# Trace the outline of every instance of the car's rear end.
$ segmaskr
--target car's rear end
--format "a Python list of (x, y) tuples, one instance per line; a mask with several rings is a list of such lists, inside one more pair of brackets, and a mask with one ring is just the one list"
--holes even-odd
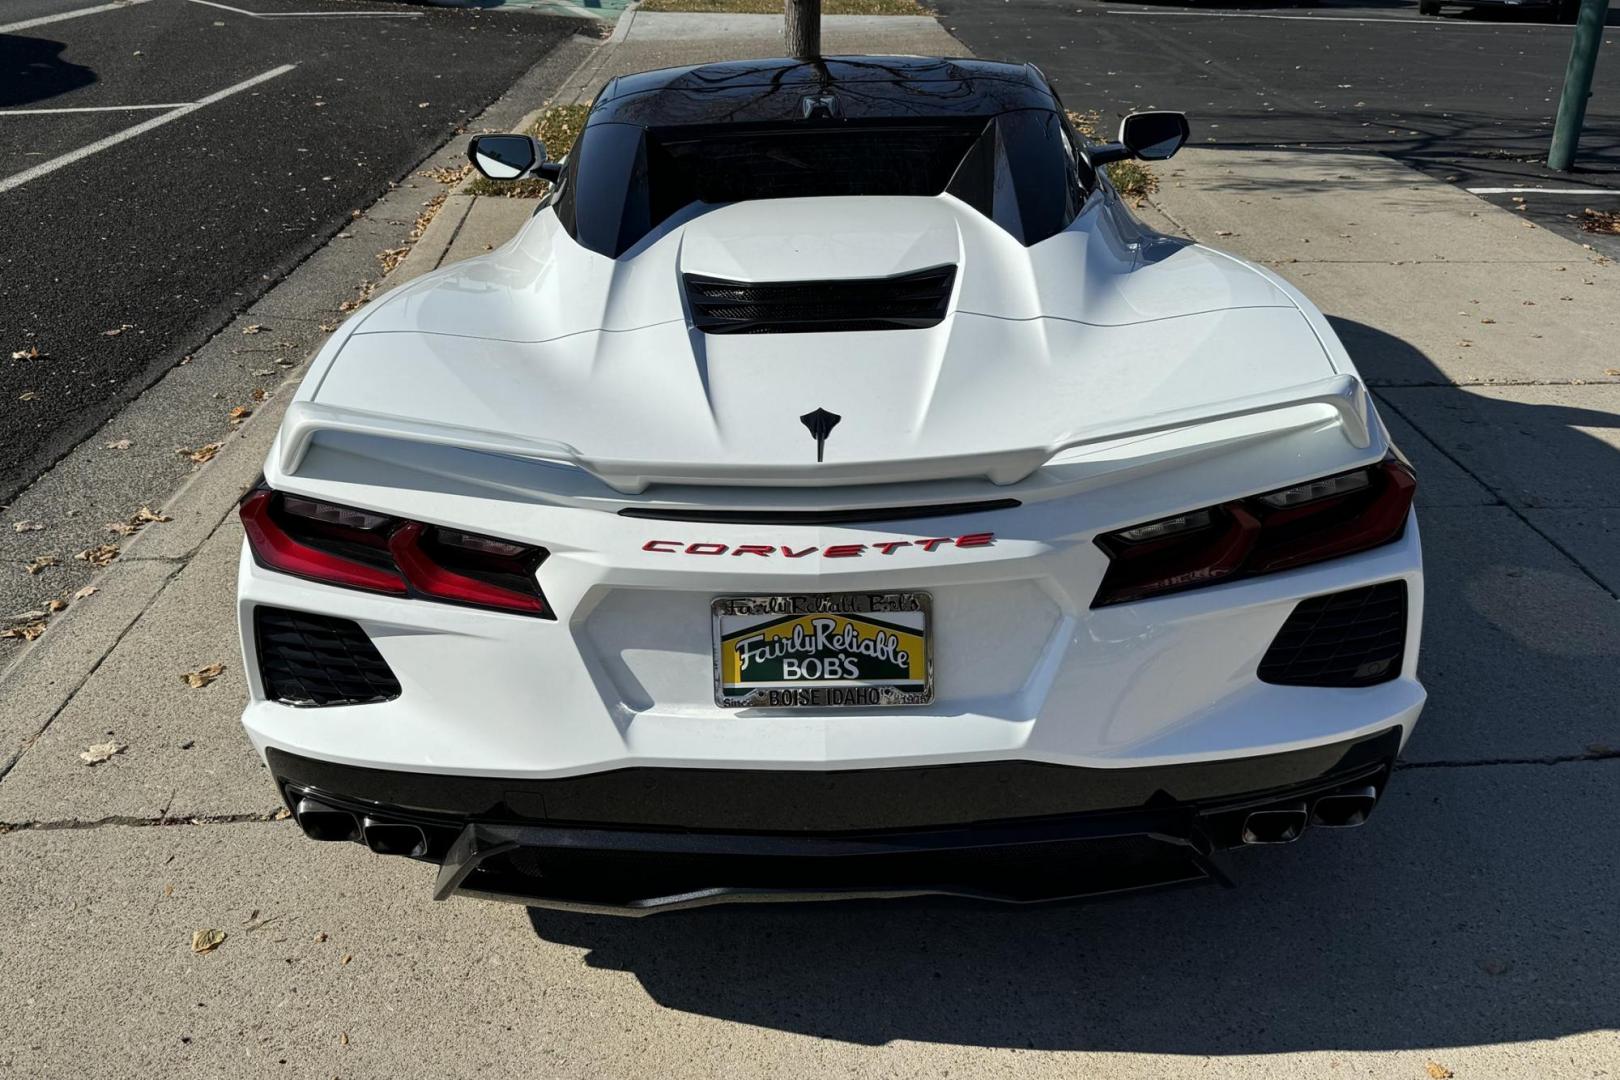
[(437, 894), (473, 893), (596, 910), (642, 912), (728, 899), (946, 893), (1024, 902), (1223, 877), (1220, 852), (1365, 821), (1424, 702), (1415, 674), (1423, 595), (1412, 480), (1327, 322), (1281, 282), (1220, 255), (1141, 232), (1102, 186), (1090, 188), (1046, 238), (1015, 235), (960, 192), (857, 198), (808, 195), (687, 210), (605, 255), (549, 208), (507, 249), (398, 292), (329, 343), (292, 405), (260, 488), (245, 503), (239, 606), (252, 698), (243, 721), (306, 833), (441, 863)]

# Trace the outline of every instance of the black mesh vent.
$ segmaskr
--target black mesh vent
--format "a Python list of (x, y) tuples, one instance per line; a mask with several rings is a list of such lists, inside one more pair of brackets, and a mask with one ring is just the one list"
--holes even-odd
[(794, 333), (927, 328), (938, 324), (946, 314), (956, 271), (953, 265), (888, 278), (762, 283), (735, 282), (685, 275), (684, 279), (694, 326), (707, 333)]
[(317, 706), (372, 703), (397, 698), (402, 690), (391, 669), (359, 626), (354, 621), (261, 606), (254, 611), (259, 666), (268, 697), (290, 705)]
[(1300, 602), (1278, 633), (1257, 671), (1262, 681), (1275, 684), (1333, 687), (1361, 687), (1391, 680), (1400, 674), (1405, 642), (1407, 610), (1405, 582), (1396, 581), (1318, 597)]

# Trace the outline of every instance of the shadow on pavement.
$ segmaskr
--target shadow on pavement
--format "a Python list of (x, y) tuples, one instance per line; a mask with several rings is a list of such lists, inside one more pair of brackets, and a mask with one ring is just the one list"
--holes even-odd
[[(1427, 461), (1442, 489), (1426, 533), (1431, 569), (1423, 672), (1434, 697), (1379, 812), (1364, 830), (1311, 833), (1298, 845), (1232, 853), (1236, 891), (1208, 887), (1026, 909), (937, 901), (712, 908), (632, 920), (529, 910), (539, 939), (585, 949), (588, 966), (631, 973), (664, 1008), (865, 1046), (904, 1040), (991, 1047), (1216, 1055), (1332, 1050), (1394, 1050), (1527, 1042), (1613, 1028), (1620, 1020), (1620, 877), (1614, 870), (1620, 823), (1611, 808), (1620, 773), (1617, 751), (1579, 746), (1580, 733), (1615, 732), (1620, 696), (1611, 676), (1620, 657), (1620, 620), (1604, 593), (1496, 500), (1483, 495), (1432, 445), (1412, 437), (1421, 479)], [(1462, 387), (1422, 386), (1413, 393), (1442, 395), (1483, 418), (1481, 439), (1493, 428), (1534, 432), (1551, 454), (1615, 483), (1614, 450), (1577, 429), (1617, 422), (1606, 412), (1499, 402)], [(1445, 382), (1423, 353), (1402, 340), (1360, 324), (1334, 320), (1363, 373), (1409, 383)], [(1550, 601), (1538, 574), (1568, 590)], [(1518, 762), (1499, 745), (1535, 748)]]
[(97, 77), (90, 68), (64, 61), (60, 55), (67, 47), (61, 42), (18, 35), (0, 35), (0, 108), (22, 106), (45, 100), (95, 82)]
[[(631, 972), (658, 1005), (699, 1015), (868, 1046), (902, 1040), (990, 1047), (1214, 1055), (1330, 1050), (1385, 1050), (1531, 1041), (1614, 1027), (1620, 991), (1614, 960), (1620, 892), (1607, 852), (1620, 836), (1613, 822), (1588, 829), (1580, 820), (1605, 806), (1620, 763), (1488, 770), (1406, 770), (1369, 827), (1238, 857), (1239, 886), (1153, 893), (1082, 905), (1013, 909), (935, 902), (714, 909), (631, 920), (530, 910), (534, 930), (544, 940), (584, 948), (591, 968)], [(1545, 769), (1564, 769), (1565, 805), (1543, 814)]]

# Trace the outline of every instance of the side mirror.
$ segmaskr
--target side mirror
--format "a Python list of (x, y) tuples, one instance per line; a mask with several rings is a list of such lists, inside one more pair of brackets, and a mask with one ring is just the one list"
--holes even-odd
[(1132, 113), (1122, 119), (1117, 142), (1085, 147), (1083, 152), (1088, 162), (1094, 167), (1117, 161), (1135, 158), (1151, 161), (1169, 159), (1184, 145), (1190, 135), (1190, 129), (1185, 113), (1164, 111)]
[(1161, 111), (1128, 114), (1121, 122), (1119, 140), (1138, 158), (1151, 161), (1169, 159), (1184, 145), (1190, 135), (1190, 126), (1184, 113)]
[(474, 136), (468, 145), (468, 157), (479, 173), (492, 180), (517, 180), (530, 174), (545, 164), (545, 146), (530, 136), (518, 134), (484, 134)]

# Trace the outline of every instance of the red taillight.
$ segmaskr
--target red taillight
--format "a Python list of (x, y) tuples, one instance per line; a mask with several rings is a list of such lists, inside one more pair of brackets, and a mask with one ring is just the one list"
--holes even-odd
[(1404, 463), (1392, 457), (1375, 466), (1105, 534), (1096, 540), (1111, 560), (1092, 607), (1132, 601), (1226, 580), (1292, 568), (1376, 547), (1396, 540), (1402, 534), (1415, 490), (1415, 476)]
[[(389, 546), (395, 560), (415, 590), (433, 599), (540, 615), (546, 614), (546, 608), (537, 591), (530, 592), (497, 584), (475, 569), (468, 573), (457, 572), (433, 560), (424, 548), (423, 538), (430, 530), (420, 523), (409, 522), (396, 529), (390, 538)], [(493, 574), (504, 571), (492, 568)]]
[(453, 531), (303, 498), (258, 489), (242, 501), (240, 514), (252, 553), (260, 564), (270, 569), (333, 585), (546, 617), (552, 617), (533, 575), (546, 554), (543, 548)]
[(277, 571), (330, 584), (404, 596), (408, 590), (405, 580), (398, 572), (337, 553), (337, 543), (328, 543), (318, 547), (297, 538), (285, 527), (274, 503), (277, 498), (274, 492), (259, 490), (249, 495), (240, 506), (239, 513), (251, 550), (260, 564)]

